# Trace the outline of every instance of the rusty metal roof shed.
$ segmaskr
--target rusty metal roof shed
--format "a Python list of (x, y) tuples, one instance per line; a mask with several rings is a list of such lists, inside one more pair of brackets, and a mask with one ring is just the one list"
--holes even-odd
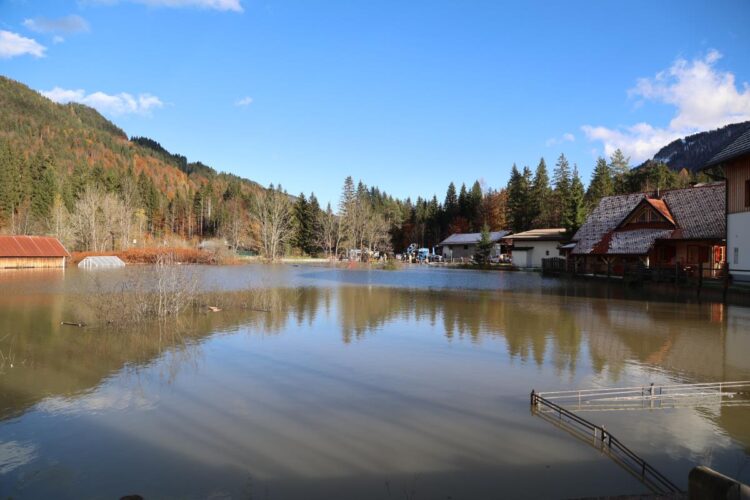
[(0, 257), (70, 257), (70, 255), (58, 239), (53, 237), (39, 236), (11, 235), (0, 235)]

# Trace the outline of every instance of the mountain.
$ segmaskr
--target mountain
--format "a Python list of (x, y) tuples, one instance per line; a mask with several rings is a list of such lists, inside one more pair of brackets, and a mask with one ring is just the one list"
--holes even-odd
[(697, 171), (715, 155), (750, 128), (750, 121), (740, 123), (732, 124), (715, 130), (699, 133), (676, 140), (660, 149), (651, 160), (648, 160), (636, 168), (646, 167), (649, 163), (664, 163), (677, 172), (684, 168), (693, 173)]
[(103, 193), (113, 193), (124, 199), (133, 199), (131, 206), (135, 217), (143, 211), (148, 235), (154, 238), (176, 235), (183, 238), (212, 236), (217, 233), (221, 223), (222, 209), (228, 199), (263, 189), (255, 182), (230, 174), (218, 172), (213, 168), (200, 162), (190, 162), (182, 155), (170, 153), (154, 140), (142, 137), (128, 138), (124, 131), (92, 108), (77, 103), (57, 104), (21, 83), (0, 75), (0, 201), (0, 231), (19, 232), (51, 232), (54, 200), (61, 200), (72, 217), (83, 192), (89, 187)]

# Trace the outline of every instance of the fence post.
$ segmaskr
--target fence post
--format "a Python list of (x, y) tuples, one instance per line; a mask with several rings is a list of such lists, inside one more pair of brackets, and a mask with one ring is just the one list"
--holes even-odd
[(533, 388), (530, 394), (530, 403), (532, 407), (536, 406), (536, 396), (535, 391)]

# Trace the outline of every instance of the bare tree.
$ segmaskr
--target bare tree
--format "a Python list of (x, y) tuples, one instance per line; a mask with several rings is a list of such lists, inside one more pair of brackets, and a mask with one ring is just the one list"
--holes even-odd
[(75, 206), (72, 223), (74, 234), (76, 238), (78, 247), (86, 250), (103, 251), (109, 245), (114, 251), (117, 240), (122, 236), (123, 228), (129, 228), (132, 222), (133, 215), (131, 209), (127, 208), (121, 199), (113, 193), (106, 193), (92, 187), (87, 187), (81, 194)]
[(294, 232), (293, 221), (292, 204), (288, 195), (279, 188), (274, 188), (272, 184), (268, 189), (258, 192), (254, 197), (251, 215), (256, 224), (260, 246), (263, 256), (273, 261), (284, 252), (284, 247)]
[(329, 203), (325, 212), (318, 213), (319, 221), (318, 226), (320, 231), (318, 235), (318, 239), (320, 244), (326, 251), (330, 258), (336, 257), (342, 236), (342, 229), (339, 217), (333, 212)]
[(226, 216), (222, 221), (220, 228), (220, 233), (227, 241), (234, 251), (237, 251), (238, 247), (245, 245), (249, 234), (249, 226), (246, 213), (243, 209), (243, 205), (242, 200), (238, 197), (233, 197), (225, 202), (226, 208)]

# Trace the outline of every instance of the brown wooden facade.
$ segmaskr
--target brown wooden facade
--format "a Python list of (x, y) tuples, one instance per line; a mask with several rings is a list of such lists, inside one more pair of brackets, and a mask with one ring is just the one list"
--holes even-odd
[(725, 174), (727, 181), (727, 214), (750, 212), (750, 154), (746, 156), (736, 159), (725, 166)]
[(66, 257), (0, 257), (0, 269), (11, 269), (34, 268), (58, 268), (65, 267), (66, 261)]

